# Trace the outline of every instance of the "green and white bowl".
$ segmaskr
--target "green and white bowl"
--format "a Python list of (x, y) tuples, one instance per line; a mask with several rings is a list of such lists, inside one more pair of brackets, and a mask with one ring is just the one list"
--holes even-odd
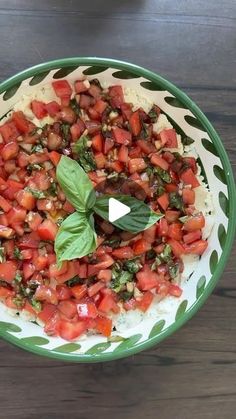
[(156, 318), (148, 316), (138, 325), (122, 333), (123, 341), (113, 342), (96, 335), (74, 343), (69, 343), (60, 338), (46, 336), (40, 326), (9, 315), (0, 303), (0, 336), (10, 342), (22, 348), (40, 355), (76, 362), (95, 362), (106, 361), (124, 357), (152, 347), (174, 332), (193, 316), (206, 300), (213, 290), (224, 269), (233, 242), (236, 220), (236, 196), (234, 180), (229, 161), (220, 139), (216, 132), (206, 117), (189, 97), (172, 84), (160, 76), (140, 67), (127, 63), (110, 59), (90, 58), (68, 58), (54, 61), (38, 65), (22, 72), (4, 82), (0, 86), (0, 119), (6, 114), (23, 95), (30, 95), (54, 79), (65, 78), (72, 82), (86, 75), (88, 79), (96, 77), (103, 83), (110, 84), (120, 84), (134, 89), (142, 96), (155, 103), (174, 121), (176, 129), (195, 139), (195, 146), (201, 161), (205, 178), (214, 197), (215, 223), (209, 238), (209, 244), (208, 248), (200, 260), (190, 280), (185, 283), (182, 298), (175, 300), (170, 311), (164, 313)]

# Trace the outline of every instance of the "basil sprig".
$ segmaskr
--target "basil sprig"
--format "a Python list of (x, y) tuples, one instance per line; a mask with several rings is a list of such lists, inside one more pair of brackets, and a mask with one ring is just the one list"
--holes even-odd
[(87, 255), (95, 250), (97, 238), (94, 226), (93, 212), (94, 212), (109, 222), (109, 199), (113, 197), (131, 208), (130, 213), (115, 221), (113, 224), (123, 230), (135, 233), (142, 231), (156, 223), (163, 215), (155, 213), (143, 202), (131, 196), (125, 195), (104, 195), (97, 198), (92, 184), (88, 176), (78, 162), (66, 156), (62, 156), (57, 167), (57, 179), (68, 201), (73, 205), (76, 210), (73, 214), (69, 215), (62, 223), (57, 234), (55, 242), (55, 249), (58, 265), (64, 261), (82, 257)]

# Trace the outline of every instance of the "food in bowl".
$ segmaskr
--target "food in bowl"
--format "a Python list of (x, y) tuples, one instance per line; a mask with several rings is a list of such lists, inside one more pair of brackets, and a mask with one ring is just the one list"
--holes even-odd
[[(84, 79), (71, 84), (66, 80), (57, 80), (45, 86), (32, 97), (24, 96), (1, 124), (0, 206), (2, 210), (0, 216), (1, 258), (0, 271), (0, 298), (9, 309), (41, 324), (48, 335), (59, 336), (66, 340), (73, 340), (90, 331), (109, 337), (114, 327), (118, 330), (120, 322), (129, 311), (145, 313), (151, 305), (168, 296), (181, 297), (183, 280), (189, 277), (208, 244), (207, 240), (212, 224), (212, 208), (211, 195), (203, 181), (192, 138), (178, 135), (167, 117), (156, 104), (147, 102), (133, 90), (119, 85), (101, 86), (97, 79), (88, 80)], [(132, 228), (129, 224), (109, 223), (107, 210), (101, 209), (101, 202), (113, 195), (122, 198), (135, 207), (137, 200), (142, 211), (148, 208), (149, 212), (141, 228), (137, 226)]]

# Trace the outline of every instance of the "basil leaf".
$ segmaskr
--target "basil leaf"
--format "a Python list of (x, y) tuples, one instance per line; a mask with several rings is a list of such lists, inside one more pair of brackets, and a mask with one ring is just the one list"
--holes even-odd
[(93, 208), (95, 212), (105, 220), (109, 221), (109, 199), (112, 198), (116, 199), (122, 203), (130, 208), (130, 213), (124, 216), (113, 222), (115, 226), (123, 230), (135, 233), (137, 233), (146, 229), (156, 223), (159, 219), (163, 217), (163, 214), (159, 214), (154, 212), (142, 201), (130, 196), (126, 195), (104, 195), (97, 198), (94, 208)]
[(92, 215), (88, 218), (85, 214), (81, 213), (75, 212), (65, 219), (62, 224), (60, 228), (56, 237), (55, 244), (55, 251), (57, 256), (57, 260), (59, 263), (65, 260), (71, 260), (76, 258), (80, 258), (92, 252), (96, 249), (96, 235), (94, 227), (94, 220)]
[(58, 165), (56, 174), (58, 181), (64, 192), (68, 200), (78, 211), (85, 212), (93, 207), (95, 203), (96, 199), (95, 190), (94, 192), (93, 186), (89, 178), (79, 164), (74, 160), (66, 156), (62, 156)]

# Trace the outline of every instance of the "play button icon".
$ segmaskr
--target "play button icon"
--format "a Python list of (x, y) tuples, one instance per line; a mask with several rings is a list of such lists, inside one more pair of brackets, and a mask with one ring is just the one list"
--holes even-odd
[(110, 198), (109, 201), (109, 215), (108, 215), (110, 223), (111, 222), (113, 222), (128, 214), (131, 211), (129, 207), (118, 200), (114, 198)]

